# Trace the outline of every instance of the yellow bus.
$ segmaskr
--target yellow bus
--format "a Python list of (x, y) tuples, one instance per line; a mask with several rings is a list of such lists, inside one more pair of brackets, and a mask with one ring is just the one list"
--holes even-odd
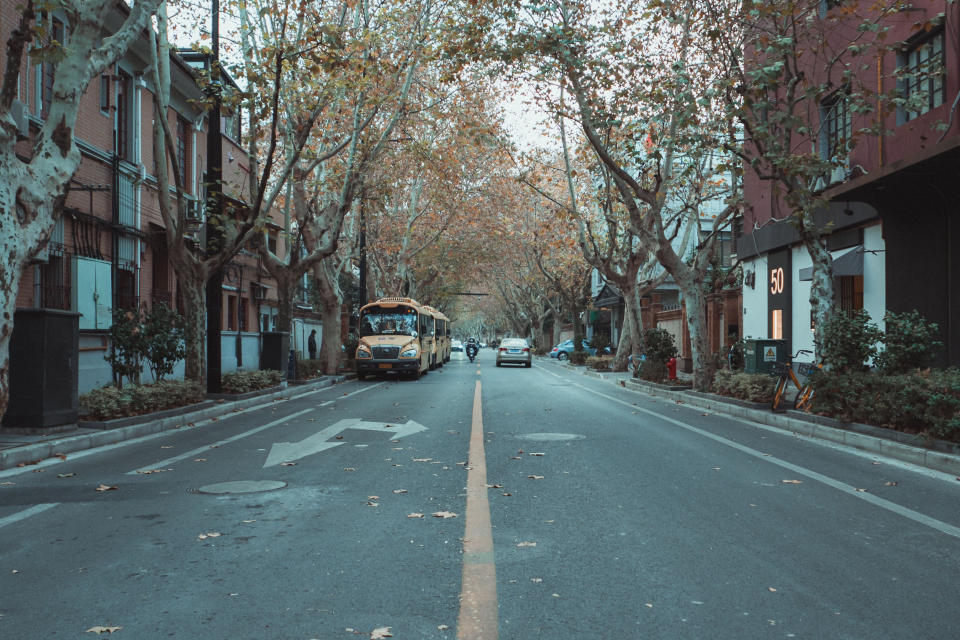
[(359, 342), (355, 358), (358, 378), (362, 380), (369, 374), (397, 373), (406, 374), (416, 379), (437, 365), (436, 318), (433, 311), (410, 298), (396, 297), (386, 297), (361, 307), (359, 322)]
[(447, 316), (435, 308), (427, 306), (426, 308), (431, 312), (435, 319), (435, 334), (436, 356), (434, 363), (434, 368), (441, 367), (450, 360), (451, 353), (450, 321)]

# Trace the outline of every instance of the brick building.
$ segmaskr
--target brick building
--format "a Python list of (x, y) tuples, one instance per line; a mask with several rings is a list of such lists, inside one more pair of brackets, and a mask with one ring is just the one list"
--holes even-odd
[[(153, 143), (154, 91), (150, 74), (148, 41), (139, 39), (115, 65), (103, 70), (82, 98), (75, 134), (83, 159), (72, 180), (62, 216), (46, 248), (26, 270), (17, 300), (17, 308), (50, 308), (80, 312), (79, 392), (109, 383), (112, 372), (103, 357), (109, 348), (109, 332), (113, 308), (127, 309), (160, 301), (182, 308), (175, 275), (170, 263), (158, 201)], [(276, 288), (253, 251), (242, 251), (226, 266), (223, 285), (222, 342), (222, 371), (259, 368), (260, 332), (276, 329)], [(189, 231), (202, 244), (204, 177), (207, 167), (207, 118), (196, 101), (203, 97), (197, 70), (207, 64), (206, 56), (183, 52), (171, 56), (171, 109), (166, 115), (175, 139), (181, 182), (189, 197), (188, 216), (194, 223)], [(17, 104), (22, 135), (16, 151), (26, 158), (31, 152), (31, 137), (44, 120), (52, 86), (53, 66), (33, 59), (27, 54), (21, 71)], [(250, 171), (241, 145), (241, 121), (234, 113), (223, 112), (223, 192), (240, 206), (249, 197)], [(5, 43), (18, 19), (15, 1), (2, 0), (0, 4), (0, 39)], [(59, 38), (71, 26), (56, 11), (44, 16), (50, 37)], [(282, 217), (266, 233), (269, 244), (283, 251)], [(119, 2), (111, 20), (121, 24), (126, 6)], [(298, 322), (318, 325), (306, 308)], [(181, 364), (173, 376), (183, 375)]]
[[(960, 201), (960, 183), (955, 176), (960, 153), (960, 126), (955, 115), (960, 88), (960, 13), (954, 3), (927, 0), (883, 19), (889, 30), (885, 43), (895, 45), (855, 64), (867, 89), (880, 93), (895, 88), (902, 98), (923, 99), (917, 111), (881, 105), (869, 115), (851, 113), (840, 91), (825, 98), (813, 112), (820, 121), (811, 123), (817, 137), (809, 141), (824, 158), (853, 131), (881, 122), (890, 134), (862, 138), (850, 153), (844, 166), (824, 178), (825, 193), (832, 203), (815, 217), (822, 228), (833, 227), (826, 241), (833, 259), (837, 308), (866, 310), (881, 327), (884, 312), (917, 310), (939, 325), (944, 348), (940, 365), (960, 365), (960, 226), (957, 222), (956, 203)], [(791, 224), (777, 221), (788, 216), (769, 183), (762, 182), (748, 169), (744, 180), (748, 206), (737, 239), (737, 253), (744, 265), (743, 318), (744, 336), (785, 338), (792, 350), (813, 348), (814, 336), (809, 303), (811, 260)], [(837, 2), (824, 3), (820, 16), (835, 9)]]

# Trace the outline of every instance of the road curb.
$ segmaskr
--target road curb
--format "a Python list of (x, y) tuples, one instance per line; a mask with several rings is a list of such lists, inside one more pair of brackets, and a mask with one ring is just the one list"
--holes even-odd
[(642, 382), (629, 379), (624, 386), (628, 389), (648, 395), (664, 397), (687, 404), (798, 434), (840, 444), (960, 477), (960, 455), (907, 444), (889, 438), (863, 433), (855, 428), (878, 430), (868, 425), (853, 425), (849, 428), (824, 424), (829, 419), (818, 416), (811, 416), (793, 411), (774, 413), (766, 409), (758, 409), (734, 404), (681, 391), (664, 390), (645, 386)]
[[(53, 435), (40, 441), (16, 446), (0, 450), (0, 470), (10, 469), (19, 465), (34, 464), (43, 460), (76, 452), (119, 443), (128, 440), (182, 427), (200, 421), (216, 418), (266, 402), (285, 400), (303, 394), (326, 388), (348, 379), (350, 375), (337, 375), (325, 377), (309, 383), (288, 387), (269, 393), (232, 401), (217, 402), (213, 405), (186, 413), (158, 418), (153, 413), (140, 416), (141, 422), (110, 428), (101, 428), (78, 434)], [(126, 422), (134, 418), (126, 418), (120, 420)]]
[[(580, 373), (586, 376), (608, 381), (633, 391), (656, 397), (661, 397), (793, 433), (836, 443), (922, 467), (951, 474), (960, 478), (960, 454), (899, 442), (895, 438), (911, 439), (920, 437), (893, 431), (889, 436), (873, 435), (886, 430), (868, 425), (850, 424), (845, 426), (833, 419), (796, 412), (774, 413), (767, 408), (758, 408), (702, 396), (696, 392), (676, 391), (645, 385), (641, 380), (586, 370)], [(951, 442), (946, 444), (957, 449)]]

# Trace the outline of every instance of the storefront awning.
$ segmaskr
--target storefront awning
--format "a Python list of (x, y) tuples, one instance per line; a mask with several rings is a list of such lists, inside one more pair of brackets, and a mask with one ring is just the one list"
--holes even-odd
[[(832, 271), (834, 277), (863, 275), (863, 256), (864, 250), (862, 244), (854, 247), (842, 255), (834, 259), (832, 263)], [(799, 269), (799, 281), (812, 281), (812, 276), (813, 266)]]

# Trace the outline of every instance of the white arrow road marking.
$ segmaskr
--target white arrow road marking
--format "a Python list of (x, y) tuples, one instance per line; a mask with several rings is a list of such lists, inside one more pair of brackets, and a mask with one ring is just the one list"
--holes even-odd
[(194, 457), (202, 453), (207, 453), (211, 448), (215, 448), (255, 434), (272, 427), (300, 416), (314, 410), (312, 409), (307, 409), (291, 414), (261, 426), (208, 445), (187, 452), (174, 457), (169, 458), (135, 470), (128, 472), (127, 475), (136, 475), (138, 471), (144, 471), (169, 466), (175, 463), (188, 458)]
[(288, 442), (274, 443), (263, 466), (265, 468), (278, 465), (283, 462), (292, 462), (313, 454), (344, 444), (343, 442), (331, 442), (328, 440), (348, 429), (354, 429), (383, 432), (391, 434), (391, 439), (398, 439), (402, 437), (427, 430), (427, 427), (412, 421), (396, 425), (390, 423), (364, 422), (357, 418), (342, 420), (298, 442), (292, 443)]

